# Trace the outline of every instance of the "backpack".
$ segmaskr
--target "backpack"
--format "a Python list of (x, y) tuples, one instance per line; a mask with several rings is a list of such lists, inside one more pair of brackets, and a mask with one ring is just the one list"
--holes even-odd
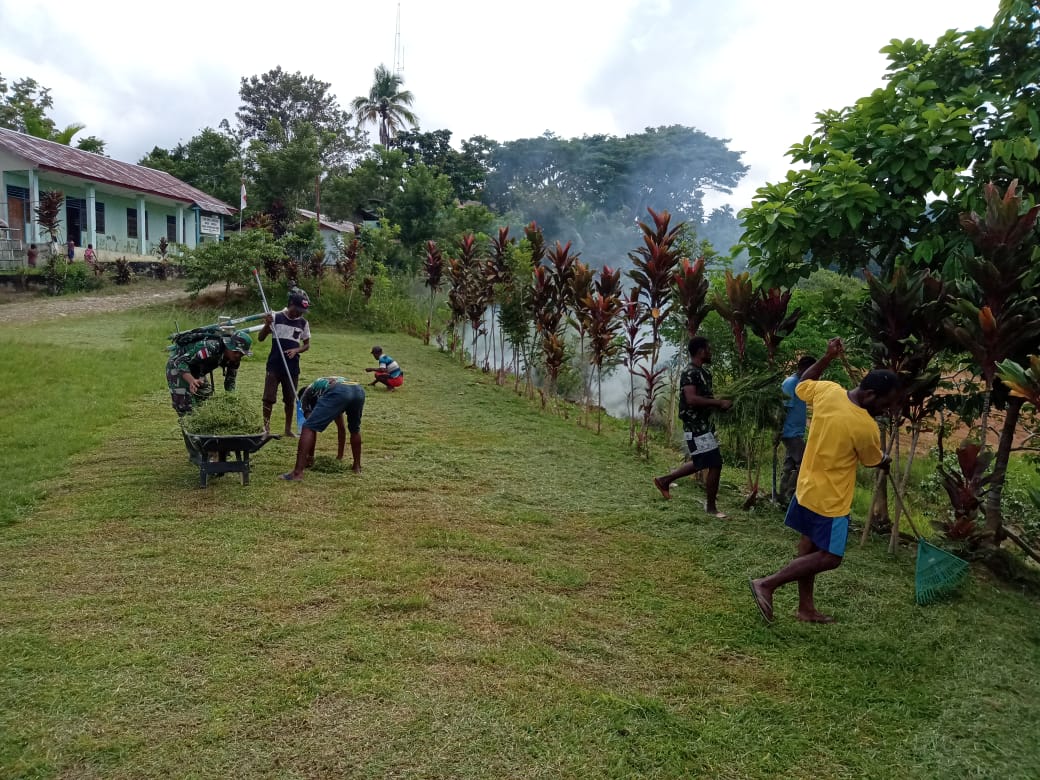
[(220, 326), (212, 325), (196, 328), (171, 334), (169, 338), (172, 343), (166, 349), (172, 353), (174, 353), (203, 339), (210, 338), (220, 338), (225, 334)]

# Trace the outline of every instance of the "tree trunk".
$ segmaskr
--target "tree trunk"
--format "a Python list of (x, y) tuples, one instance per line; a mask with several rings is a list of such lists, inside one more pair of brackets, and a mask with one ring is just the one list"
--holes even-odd
[(994, 546), (999, 546), (1004, 537), (1001, 503), (1006, 477), (1006, 472), (1015, 433), (1024, 399), (1012, 395), (1008, 400), (1006, 414), (993, 467), (994, 479), (986, 498), (985, 509), (986, 529), (987, 537)]
[(598, 410), (597, 415), (597, 434), (601, 434), (602, 408), (602, 366), (599, 366), (597, 373), (597, 404)]
[[(893, 517), (888, 549), (889, 554), (895, 555), (898, 549), (899, 539), (899, 535), (900, 513), (897, 511)], [(899, 434), (899, 427), (893, 426), (892, 432), (895, 454), (894, 462), (891, 466), (897, 469), (897, 474), (901, 462), (901, 456)], [(887, 493), (888, 481), (884, 480), (886, 507), (887, 511)], [(883, 472), (880, 476), (884, 477)]]
[[(869, 515), (862, 536), (861, 543), (865, 543), (869, 536), (870, 532), (876, 521), (884, 521), (889, 517), (888, 506), (888, 486), (883, 473), (879, 471), (875, 478), (875, 488)], [(882, 451), (887, 456), (890, 452), (893, 441), (890, 435), (892, 429), (882, 429)]]

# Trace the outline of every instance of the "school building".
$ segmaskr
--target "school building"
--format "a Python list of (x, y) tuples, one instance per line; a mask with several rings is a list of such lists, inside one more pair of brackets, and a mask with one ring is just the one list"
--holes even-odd
[(51, 243), (53, 237), (40, 226), (37, 215), (41, 192), (59, 191), (64, 197), (57, 243), (64, 246), (71, 238), (80, 258), (86, 245), (92, 244), (102, 261), (124, 256), (131, 260), (154, 257), (154, 250), (162, 237), (192, 249), (207, 240), (220, 240), (223, 236), (225, 219), (238, 213), (233, 207), (179, 180), (167, 173), (120, 161), (0, 127), (0, 218), (8, 227), (0, 226), (0, 267), (23, 266), (30, 242), (42, 247)]

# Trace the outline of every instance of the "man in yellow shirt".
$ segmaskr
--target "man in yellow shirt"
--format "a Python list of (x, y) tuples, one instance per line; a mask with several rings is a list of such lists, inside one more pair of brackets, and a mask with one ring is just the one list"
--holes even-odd
[(830, 339), (826, 354), (803, 374), (794, 392), (813, 409), (805, 452), (795, 492), (784, 523), (802, 534), (798, 547), (798, 556), (785, 567), (766, 577), (749, 580), (756, 604), (767, 624), (773, 621), (773, 594), (776, 589), (797, 580), (799, 589), (798, 620), (830, 624), (835, 619), (818, 611), (814, 603), (814, 584), (816, 575), (838, 567), (843, 559), (854, 492), (857, 466), (887, 469), (890, 461), (881, 451), (879, 430), (874, 418), (888, 411), (901, 397), (898, 374), (885, 370), (873, 370), (866, 375), (857, 388), (847, 391), (838, 384), (818, 380), (830, 362), (844, 351), (841, 339)]

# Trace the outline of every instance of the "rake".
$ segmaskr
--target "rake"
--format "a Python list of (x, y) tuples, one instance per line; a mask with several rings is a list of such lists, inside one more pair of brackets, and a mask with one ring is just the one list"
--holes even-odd
[(897, 514), (902, 513), (907, 519), (917, 539), (917, 553), (915, 579), (915, 596), (917, 605), (925, 605), (933, 603), (956, 590), (966, 578), (968, 574), (968, 563), (962, 559), (933, 545), (923, 538), (916, 527), (894, 477), (889, 472), (888, 476), (895, 494)]

